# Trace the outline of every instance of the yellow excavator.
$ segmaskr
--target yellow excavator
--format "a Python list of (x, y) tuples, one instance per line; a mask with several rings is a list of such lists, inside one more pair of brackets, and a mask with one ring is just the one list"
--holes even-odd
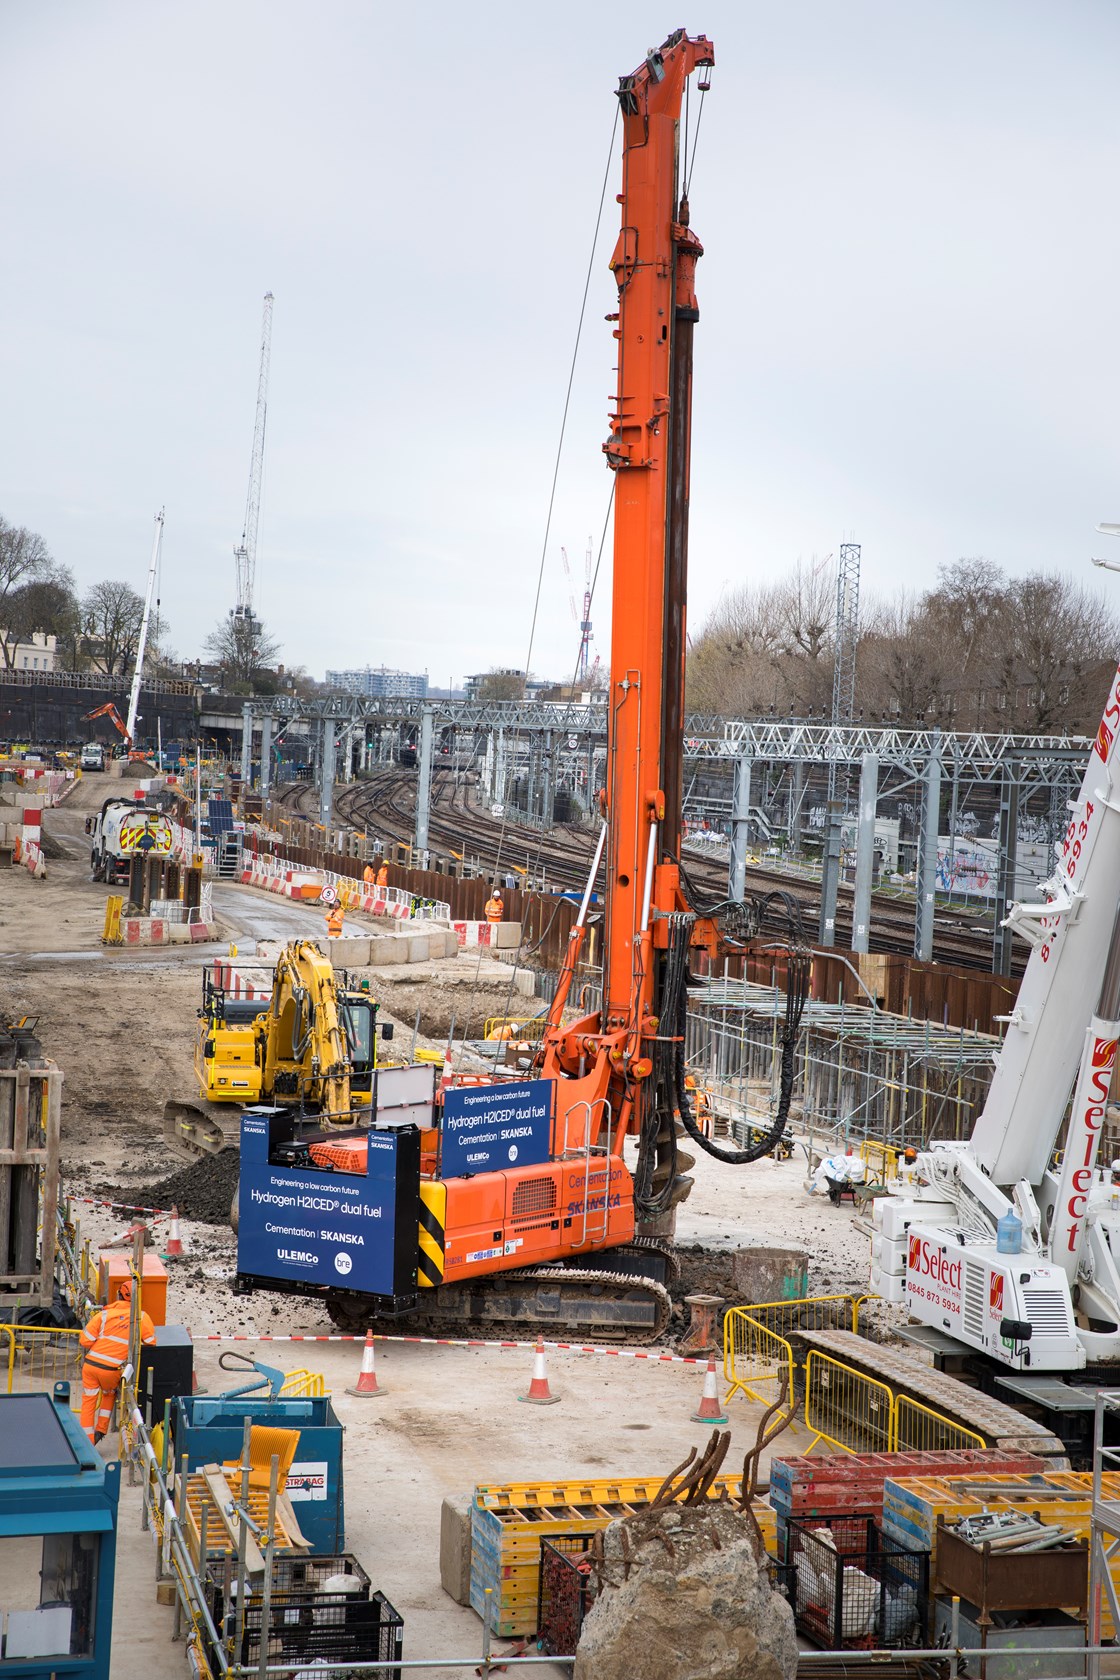
[(303, 1114), (320, 1114), (326, 1123), (349, 1124), (354, 1110), (369, 1105), (378, 1058), (378, 1034), (384, 1043), (393, 1037), (393, 1023), (377, 1023), (378, 1005), (367, 991), (339, 987), (330, 959), (310, 940), (286, 945), (276, 962), (270, 999), (234, 997), (205, 971), (194, 1062), (199, 1088), (199, 1102), (167, 1101), (164, 1112), (165, 1128), (173, 1140), (198, 1153), (214, 1153), (238, 1140), (239, 1114), (231, 1108), (262, 1103), (296, 1108)]

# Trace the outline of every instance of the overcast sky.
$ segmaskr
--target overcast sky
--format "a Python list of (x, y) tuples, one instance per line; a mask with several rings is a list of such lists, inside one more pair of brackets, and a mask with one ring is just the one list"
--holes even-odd
[[(690, 603), (693, 630), (728, 586), (778, 576), (798, 559), (861, 541), (865, 587), (927, 586), (942, 562), (981, 553), (1016, 574), (1047, 566), (1087, 573), (1098, 519), (1120, 519), (1116, 439), (1120, 13), (1116, 0), (710, 0), (690, 14), (658, 5), (430, 3), (398, 8), (357, 0), (0, 0), (0, 144), (4, 255), (0, 267), (0, 515), (38, 530), (83, 587), (107, 575), (143, 586), (155, 510), (167, 504), (161, 596), (175, 651), (189, 657), (232, 602), (251, 451), (263, 293), (276, 294), (257, 605), (291, 665), (425, 667), (436, 685), (495, 664), (524, 665), (564, 391), (614, 115), (616, 80), (679, 23), (713, 38), (717, 60), (692, 176), (692, 223), (707, 248), (698, 279)], [(559, 553), (565, 544), (580, 588), (585, 546), (603, 524), (610, 479), (600, 451), (612, 382), (610, 253), (617, 227), (615, 155), (564, 452), (532, 669), (570, 674), (577, 645)], [(605, 658), (610, 598), (602, 587), (593, 618)]]

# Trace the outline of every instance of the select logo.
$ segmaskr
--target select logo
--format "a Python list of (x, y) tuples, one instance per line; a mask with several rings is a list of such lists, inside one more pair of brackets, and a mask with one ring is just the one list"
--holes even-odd
[(1000, 1273), (992, 1273), (990, 1277), (989, 1296), (990, 1310), (994, 1313), (1002, 1313), (1004, 1300), (1004, 1275)]

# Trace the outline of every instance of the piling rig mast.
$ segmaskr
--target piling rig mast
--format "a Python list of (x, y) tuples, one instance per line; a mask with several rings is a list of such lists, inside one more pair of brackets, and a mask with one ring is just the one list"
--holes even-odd
[[(607, 786), (599, 796), (603, 822), (592, 882), (605, 844), (606, 874), (602, 1009), (565, 1029), (561, 1020), (584, 935), (591, 881), (575, 927), (544, 1043), (544, 1074), (557, 1080), (557, 1150), (585, 1148), (588, 1126), (593, 1145), (620, 1157), (627, 1134), (640, 1137), (634, 1197), (637, 1219), (657, 1217), (689, 1193), (676, 1143), (678, 1118), (701, 1146), (706, 1146), (689, 1112), (684, 1082), (683, 1029), (690, 951), (701, 946), (714, 956), (722, 947), (716, 918), (728, 905), (699, 906), (682, 878), (680, 859), (689, 485), (694, 327), (699, 318), (694, 275), (703, 247), (690, 226), (689, 205), (680, 180), (680, 120), (686, 81), (694, 71), (703, 96), (715, 58), (711, 41), (679, 31), (619, 85), (623, 132), (622, 225), (611, 263), (619, 291), (614, 333), (618, 346), (617, 394), (604, 451), (616, 478)], [(761, 1148), (729, 1152), (732, 1160), (753, 1160)]]

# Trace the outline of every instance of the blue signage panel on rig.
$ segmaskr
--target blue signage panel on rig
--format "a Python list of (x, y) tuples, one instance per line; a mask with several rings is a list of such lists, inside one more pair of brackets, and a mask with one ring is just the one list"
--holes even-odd
[(266, 1117), (245, 1114), (241, 1125), (241, 1182), (239, 1196), (238, 1273), (263, 1278), (284, 1278), (310, 1284), (392, 1296), (394, 1285), (398, 1136), (392, 1133), (369, 1132), (367, 1170), (361, 1174), (298, 1170), (269, 1163), (270, 1122)]
[(550, 1158), (551, 1130), (554, 1084), (550, 1079), (446, 1090), (442, 1126), (442, 1177), (449, 1178), (542, 1163)]

